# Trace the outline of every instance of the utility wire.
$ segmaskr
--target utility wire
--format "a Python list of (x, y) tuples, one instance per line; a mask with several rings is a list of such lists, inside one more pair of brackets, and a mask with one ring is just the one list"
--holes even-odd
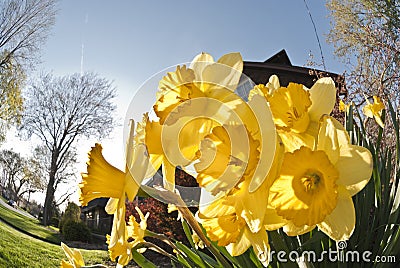
[(322, 63), (324, 70), (325, 71), (326, 71), (326, 67), (324, 58), (321, 45), (318, 34), (315, 23), (314, 22), (312, 15), (308, 6), (306, 0), (304, 0), (304, 3), (305, 5), (310, 18), (313, 26), (315, 35), (317, 40), (320, 52)]

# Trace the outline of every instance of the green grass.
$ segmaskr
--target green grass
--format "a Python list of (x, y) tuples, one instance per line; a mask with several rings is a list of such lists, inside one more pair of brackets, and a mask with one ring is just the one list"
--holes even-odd
[(38, 238), (56, 244), (60, 244), (61, 240), (58, 232), (47, 228), (41, 225), (37, 219), (33, 219), (20, 214), (14, 211), (8, 209), (1, 205), (0, 206), (0, 218), (9, 224), (25, 232), (29, 233)]
[[(56, 245), (41, 241), (24, 234), (14, 229), (3, 222), (0, 221), (0, 267), (59, 267), (62, 259), (68, 260), (67, 259), (61, 247)], [(98, 263), (103, 263), (109, 260), (107, 251), (91, 250), (81, 250), (86, 265), (90, 265)]]

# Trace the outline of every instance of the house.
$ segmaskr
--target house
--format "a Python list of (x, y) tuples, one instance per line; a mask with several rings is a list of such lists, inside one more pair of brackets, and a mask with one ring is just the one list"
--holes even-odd
[(81, 220), (90, 228), (92, 232), (100, 234), (109, 234), (111, 231), (113, 216), (106, 213), (105, 208), (109, 198), (99, 198), (93, 200), (89, 202), (87, 206), (81, 208)]
[(337, 89), (336, 104), (332, 114), (337, 119), (343, 122), (344, 117), (343, 113), (340, 113), (338, 107), (339, 100), (341, 96), (347, 96), (348, 93), (346, 88), (344, 75), (333, 73), (312, 68), (297, 66), (293, 66), (285, 50), (283, 49), (263, 62), (244, 61), (243, 73), (247, 76), (242, 77), (238, 87), (237, 92), (242, 98), (247, 99), (249, 88), (249, 80), (253, 85), (262, 84), (266, 84), (268, 81), (270, 76), (275, 74), (279, 77), (280, 85), (283, 86), (287, 86), (291, 82), (302, 84), (309, 88), (321, 77), (331, 77), (334, 81)]

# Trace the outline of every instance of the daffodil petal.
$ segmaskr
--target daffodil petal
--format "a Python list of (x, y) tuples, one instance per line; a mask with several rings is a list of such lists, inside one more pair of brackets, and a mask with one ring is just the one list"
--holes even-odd
[(164, 188), (173, 192), (174, 192), (175, 186), (175, 166), (170, 163), (167, 159), (164, 159), (162, 167), (163, 177), (163, 184)]
[(372, 105), (373, 104), (368, 104), (362, 108), (362, 112), (365, 113), (363, 114), (370, 118), (373, 118), (374, 115), (371, 107)]
[(337, 184), (345, 186), (352, 196), (362, 190), (368, 182), (370, 178), (372, 173), (373, 163), (372, 156), (369, 150), (363, 147), (359, 146), (352, 146), (340, 149), (340, 157), (338, 161), (335, 166), (339, 172), (339, 178)]
[(283, 226), (283, 230), (287, 235), (291, 236), (295, 236), (304, 234), (312, 230), (316, 227), (316, 225), (308, 226), (309, 225), (304, 225), (300, 227), (297, 226), (292, 223), (293, 222), (288, 221), (286, 225)]
[(270, 261), (269, 256), (270, 258), (270, 246), (268, 242), (268, 236), (266, 230), (263, 228), (257, 233), (246, 232), (246, 229), (245, 231), (249, 238), (253, 247), (254, 252), (258, 259), (260, 260), (264, 267), (268, 267), (268, 265)]
[(326, 77), (318, 79), (315, 84), (314, 84), (309, 91), (310, 93), (310, 97), (312, 104), (308, 111), (311, 120), (318, 122), (321, 116), (325, 114), (329, 115), (332, 111), (334, 107), (336, 100), (336, 89), (334, 81), (329, 77)]
[(156, 172), (158, 171), (162, 164), (164, 157), (164, 155), (162, 154), (151, 154), (150, 157), (149, 165), (147, 167), (146, 173), (144, 177), (145, 178), (149, 178), (155, 175)]
[(202, 79), (202, 73), (205, 67), (215, 62), (214, 61), (213, 57), (210, 54), (202, 52), (203, 53), (198, 54), (192, 61), (190, 65), (190, 69), (192, 69), (195, 73), (196, 79), (194, 80), (198, 81), (201, 81)]
[(215, 218), (224, 215), (232, 214), (235, 213), (235, 209), (233, 206), (227, 205), (223, 202), (225, 201), (224, 196), (225, 195), (221, 192), (219, 195), (215, 196), (212, 195), (207, 191), (203, 188), (202, 187), (201, 192), (199, 210), (200, 214), (204, 215), (206, 217), (211, 218)]
[(270, 94), (271, 94), (276, 90), (280, 88), (280, 83), (279, 79), (277, 75), (271, 75), (268, 82), (266, 86), (270, 89)]
[(75, 268), (75, 266), (68, 262), (64, 260), (62, 260), (61, 264), (61, 268)]
[(327, 116), (324, 116), (322, 120), (321, 119), (320, 130), (318, 136), (317, 150), (321, 150), (325, 152), (327, 155), (331, 163), (334, 164), (338, 161), (340, 155), (339, 142), (338, 138), (337, 129), (334, 124), (331, 117)]
[[(246, 193), (240, 196), (239, 199), (241, 211), (236, 211), (242, 218), (244, 218), (251, 232), (256, 233), (262, 228), (263, 224), (268, 201), (268, 187), (267, 183), (262, 184), (255, 192), (251, 193)], [(243, 190), (247, 191), (246, 189)]]
[(380, 116), (378, 115), (374, 115), (374, 118), (378, 125), (382, 128), (384, 128), (384, 124)]
[(274, 122), (273, 120), (271, 111), (268, 106), (265, 99), (262, 96), (256, 95), (249, 101), (249, 105), (254, 113), (259, 126), (259, 136), (258, 138), (260, 142), (260, 155), (257, 166), (252, 179), (249, 186), (249, 192), (253, 192), (257, 190), (263, 182), (267, 176), (272, 166), (274, 159), (275, 153), (277, 149), (277, 136)]
[(315, 145), (315, 136), (309, 134), (307, 131), (302, 133), (289, 132), (282, 130), (278, 130), (278, 133), (284, 145), (287, 152), (293, 152), (303, 146), (313, 149)]
[(324, 221), (317, 225), (320, 230), (329, 236), (332, 240), (339, 241), (348, 240), (353, 232), (355, 227), (356, 218), (354, 205), (351, 197), (347, 190), (341, 187), (338, 187), (338, 193), (337, 205), (330, 215), (327, 216)]
[(244, 253), (251, 245), (251, 241), (249, 239), (249, 235), (247, 234), (251, 233), (247, 228), (243, 228), (241, 232), (238, 237), (236, 242), (228, 244), (226, 247), (226, 248), (231, 255), (234, 256), (238, 256)]
[(142, 144), (137, 144), (133, 150), (134, 155), (131, 163), (127, 163), (125, 181), (125, 191), (130, 201), (132, 201), (138, 192), (139, 186), (145, 177), (149, 170), (153, 170), (153, 166), (149, 162), (149, 158), (146, 145)]
[(269, 231), (276, 230), (284, 226), (287, 222), (284, 218), (278, 215), (275, 209), (271, 208), (268, 207), (265, 212), (264, 221), (264, 225), (267, 231), (268, 230)]
[(243, 68), (243, 60), (241, 54), (237, 52), (232, 52), (234, 53), (229, 53), (224, 55), (220, 58), (219, 58), (217, 62), (228, 66), (240, 72), (242, 72)]
[(235, 90), (239, 82), (242, 73), (243, 67), (243, 61), (240, 53), (231, 53), (223, 56), (219, 59), (217, 63), (206, 66), (202, 74), (202, 80), (208, 83), (220, 85), (232, 91)]
[(105, 209), (106, 212), (111, 215), (114, 214), (118, 207), (119, 198), (110, 198), (107, 203)]
[(61, 242), (61, 246), (64, 252), (68, 258), (70, 262), (71, 263), (75, 266), (73, 267), (78, 267), (85, 266), (85, 264), (82, 256), (79, 250), (70, 248), (65, 244)]

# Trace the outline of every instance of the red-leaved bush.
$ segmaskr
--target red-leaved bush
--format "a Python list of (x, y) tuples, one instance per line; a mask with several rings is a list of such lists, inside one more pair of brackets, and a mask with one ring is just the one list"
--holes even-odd
[[(176, 211), (168, 213), (168, 205), (162, 202), (150, 197), (146, 198), (140, 198), (132, 202), (128, 202), (126, 205), (126, 219), (128, 222), (130, 214), (134, 216), (137, 222), (140, 222), (140, 218), (135, 208), (136, 205), (145, 215), (148, 211), (150, 215), (147, 221), (147, 226), (148, 230), (161, 234), (165, 234), (167, 237), (178, 240), (185, 243), (188, 243), (186, 236), (183, 230), (181, 222), (177, 220), (178, 212)], [(188, 187), (197, 187), (198, 185), (195, 179), (180, 169), (176, 169), (176, 176), (175, 174), (176, 185)]]

